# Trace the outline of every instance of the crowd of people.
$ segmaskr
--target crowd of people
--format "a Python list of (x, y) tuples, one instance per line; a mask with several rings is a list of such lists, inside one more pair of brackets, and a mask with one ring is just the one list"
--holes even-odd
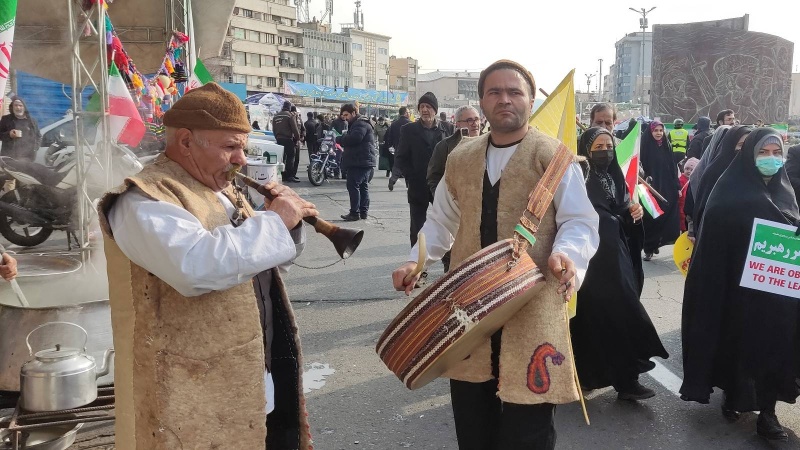
[[(782, 137), (772, 128), (737, 125), (733, 111), (721, 111), (715, 128), (707, 117), (699, 119), (692, 136), (680, 121), (669, 133), (658, 120), (641, 126), (641, 178), (660, 195), (663, 214), (653, 219), (630, 194), (617, 157), (616, 112), (610, 104), (595, 105), (587, 127), (535, 231), (536, 242), (527, 251), (542, 271), (545, 285), (537, 296), (467, 358), (447, 370), (459, 449), (554, 449), (556, 405), (577, 401), (581, 391), (612, 387), (620, 400), (641, 401), (657, 395), (639, 379), (656, 365), (651, 359), (670, 357), (640, 299), (645, 281), (644, 264), (685, 230), (696, 245), (686, 280), (682, 314), (683, 400), (708, 403), (715, 387), (725, 392), (721, 415), (733, 422), (745, 412), (759, 411), (756, 433), (771, 441), (788, 439), (775, 413), (776, 402), (794, 403), (800, 393), (800, 302), (794, 298), (739, 286), (754, 219), (764, 219), (797, 228), (800, 223), (796, 192), (800, 187), (800, 148), (791, 148), (786, 159)], [(231, 184), (232, 172), (246, 164), (245, 145), (254, 124), (234, 95), (211, 82), (186, 94), (165, 114), (167, 149), (155, 162), (101, 199), (99, 211), (107, 256), (116, 362), (116, 395), (118, 448), (218, 447), (236, 442), (240, 448), (309, 449), (312, 443), (303, 394), (302, 357), (299, 335), (282, 276), (306, 244), (302, 218), (317, 215), (316, 207), (287, 186), (269, 182), (265, 211), (254, 211)], [(380, 155), (387, 159), (390, 191), (401, 175), (408, 188), (410, 253), (392, 275), (394, 287), (407, 293), (426, 283), (424, 270), (417, 274), (418, 232), (425, 233), (426, 266), (443, 259), (447, 271), (481, 249), (511, 237), (533, 190), (564, 145), (527, 124), (537, 88), (532, 73), (515, 61), (499, 60), (482, 71), (478, 84), (481, 111), (491, 130), (484, 133), (482, 113), (469, 105), (456, 110), (452, 124), (440, 115), (436, 95), (428, 92), (418, 98), (418, 119), (412, 122), (405, 106), (394, 121), (361, 116), (358, 104), (344, 104), (336, 118), (309, 113), (305, 122), (288, 101), (271, 125), (286, 159), (284, 182), (296, 181), (300, 141), (314, 154), (325, 129), (337, 130), (350, 204), (346, 222), (368, 218), (370, 185)], [(543, 341), (557, 346), (564, 361), (549, 367), (552, 384), (542, 391), (525, 381), (534, 348)], [(3, 122), (3, 141), (33, 134), (22, 103), (15, 101)], [(4, 253), (0, 273), (7, 280), (16, 275), (16, 261)], [(577, 294), (577, 314), (568, 324), (564, 317), (564, 302)], [(237, 397), (236, 405), (218, 399)]]

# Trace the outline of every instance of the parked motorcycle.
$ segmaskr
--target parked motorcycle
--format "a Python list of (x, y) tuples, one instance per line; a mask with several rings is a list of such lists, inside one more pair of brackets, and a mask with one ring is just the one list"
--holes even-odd
[[(72, 248), (71, 240), (76, 238), (75, 231), (78, 225), (76, 208), (78, 197), (78, 170), (74, 147), (58, 139), (49, 148), (45, 157), (47, 165), (0, 156), (0, 167), (14, 181), (5, 185), (6, 189), (13, 185), (12, 189), (0, 195), (0, 234), (13, 244), (30, 247), (41, 244), (56, 230), (67, 231), (68, 246)], [(113, 158), (112, 172), (115, 176), (114, 182), (120, 183), (124, 177), (134, 174), (142, 169), (142, 165), (134, 154), (124, 147), (112, 146), (123, 156)], [(93, 164), (87, 172), (87, 193), (92, 199), (99, 198), (105, 190), (106, 176), (107, 171), (97, 164)], [(92, 150), (88, 149), (85, 155), (86, 166), (90, 164)]]
[(341, 148), (335, 141), (335, 133), (332, 131), (323, 131), (324, 135), (323, 139), (320, 143), (320, 148), (316, 154), (311, 155), (309, 164), (307, 168), (309, 181), (316, 186), (320, 186), (326, 179), (337, 177), (340, 172), (340, 168), (337, 155)]

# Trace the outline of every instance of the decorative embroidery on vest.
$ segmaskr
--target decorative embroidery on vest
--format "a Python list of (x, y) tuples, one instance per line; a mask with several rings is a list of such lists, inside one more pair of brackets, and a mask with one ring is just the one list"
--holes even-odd
[(531, 358), (527, 373), (527, 385), (530, 390), (537, 394), (543, 394), (549, 391), (551, 383), (550, 375), (546, 365), (546, 361), (549, 356), (553, 365), (560, 365), (564, 362), (565, 358), (563, 354), (556, 350), (552, 344), (545, 342), (536, 348)]

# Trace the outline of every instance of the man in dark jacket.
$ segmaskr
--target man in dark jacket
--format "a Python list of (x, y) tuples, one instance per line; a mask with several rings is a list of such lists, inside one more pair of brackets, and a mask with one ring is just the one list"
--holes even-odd
[(412, 248), (416, 243), (418, 232), (425, 223), (427, 210), (433, 198), (427, 184), (427, 171), (429, 162), (435, 146), (445, 138), (446, 132), (437, 119), (438, 101), (433, 93), (427, 92), (419, 98), (418, 107), (420, 118), (415, 122), (407, 124), (401, 128), (399, 146), (396, 150), (395, 163), (405, 178), (408, 189), (408, 199), (410, 210), (410, 239)]
[(368, 118), (359, 116), (353, 104), (346, 104), (341, 107), (341, 117), (348, 122), (348, 129), (347, 133), (336, 138), (336, 142), (344, 147), (342, 162), (343, 167), (347, 172), (347, 180), (346, 184), (350, 199), (350, 210), (348, 214), (340, 216), (347, 221), (355, 221), (368, 218), (369, 201), (368, 184), (373, 175), (376, 162), (376, 150), (373, 129)]
[(298, 157), (296, 150), (296, 145), (300, 138), (299, 130), (295, 118), (290, 111), (292, 106), (291, 102), (287, 101), (283, 104), (282, 110), (273, 117), (272, 122), (272, 129), (276, 139), (277, 144), (284, 147), (283, 161), (285, 166), (282, 178), (284, 182), (300, 182), (300, 180), (296, 175), (297, 165), (294, 160)]
[(389, 158), (389, 164), (391, 175), (388, 187), (391, 192), (395, 184), (402, 175), (397, 167), (395, 167), (395, 154), (388, 149), (392, 148), (396, 151), (399, 147), (400, 135), (400, 131), (402, 127), (410, 122), (408, 108), (404, 106), (399, 108), (399, 115), (397, 119), (392, 122), (386, 134), (382, 145), (382, 149)]
[(687, 158), (693, 158), (701, 159), (704, 150), (703, 142), (706, 137), (712, 134), (710, 127), (711, 121), (709, 117), (704, 116), (699, 118), (695, 127), (696, 131), (689, 145), (686, 155)]
[(308, 112), (307, 115), (308, 119), (304, 124), (306, 145), (310, 156), (316, 153), (318, 144), (317, 137), (317, 128), (318, 124), (314, 117), (314, 112)]
[(445, 112), (441, 112), (440, 115), (440, 124), (441, 122), (443, 128), (446, 130), (447, 136), (453, 135), (456, 129), (456, 128), (454, 124), (447, 121), (447, 115)]
[(14, 97), (9, 106), (9, 113), (0, 119), (0, 140), (2, 140), (2, 148), (0, 155), (20, 160), (34, 161), (40, 142), (41, 137), (38, 125), (35, 120), (31, 117), (24, 102), (20, 98)]
[[(481, 134), (480, 129), (481, 125), (479, 112), (471, 106), (462, 106), (455, 111), (455, 132), (445, 139), (439, 142), (435, 147), (428, 166), (427, 173), (427, 183), (431, 193), (435, 198), (435, 192), (440, 181), (444, 175), (447, 159), (450, 154), (462, 140), (462, 130), (467, 130), (466, 132), (469, 137), (476, 137)], [(442, 257), (442, 262), (445, 272), (449, 271), (450, 263), (450, 253), (449, 251)]]

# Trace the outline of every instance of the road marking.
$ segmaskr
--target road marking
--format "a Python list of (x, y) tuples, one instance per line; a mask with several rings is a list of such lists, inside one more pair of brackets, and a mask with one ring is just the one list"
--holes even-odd
[(672, 393), (679, 397), (681, 395), (679, 391), (682, 384), (682, 379), (670, 371), (669, 369), (659, 362), (655, 360), (650, 360), (655, 364), (655, 368), (647, 373), (652, 378)]
[(326, 383), (326, 378), (336, 372), (335, 369), (331, 368), (329, 364), (323, 364), (316, 362), (311, 364), (311, 368), (303, 373), (304, 394), (312, 391), (310, 390), (317, 390), (322, 388)]

